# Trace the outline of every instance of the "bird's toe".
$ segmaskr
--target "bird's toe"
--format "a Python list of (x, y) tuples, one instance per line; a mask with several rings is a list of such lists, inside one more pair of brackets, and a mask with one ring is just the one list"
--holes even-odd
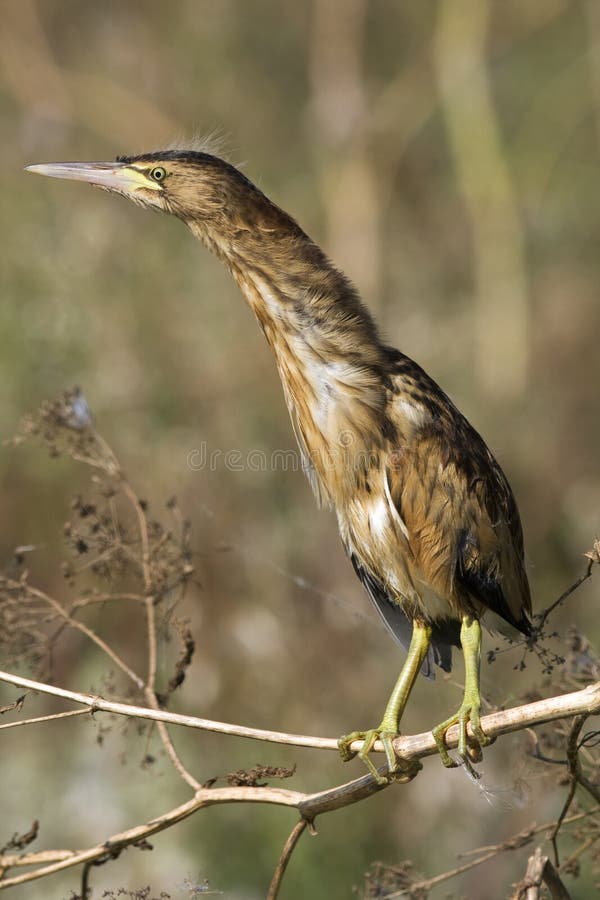
[[(461, 764), (451, 757), (446, 746), (446, 735), (449, 729), (456, 723), (459, 727), (459, 733), (457, 751), (462, 763), (471, 769), (471, 764), (479, 762), (483, 759), (482, 748), (490, 744), (493, 740), (481, 729), (479, 704), (463, 704), (456, 714), (434, 728), (432, 732), (443, 764), (450, 769)], [(470, 724), (471, 733), (467, 732)]]
[(366, 733), (367, 732), (355, 731), (342, 736), (338, 739), (337, 743), (341, 758), (345, 762), (349, 761), (358, 755), (358, 750), (352, 750), (351, 745), (354, 741), (363, 740)]

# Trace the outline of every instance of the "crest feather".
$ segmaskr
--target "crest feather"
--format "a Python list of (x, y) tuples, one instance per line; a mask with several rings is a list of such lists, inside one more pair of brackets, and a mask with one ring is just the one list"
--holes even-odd
[(181, 133), (173, 140), (160, 149), (167, 151), (179, 150), (196, 152), (208, 154), (219, 157), (229, 162), (229, 141), (222, 129), (217, 127), (206, 133), (195, 132), (190, 136)]

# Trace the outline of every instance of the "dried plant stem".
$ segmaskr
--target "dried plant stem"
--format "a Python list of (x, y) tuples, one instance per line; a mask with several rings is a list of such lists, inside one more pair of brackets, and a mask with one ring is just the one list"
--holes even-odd
[(549, 606), (541, 613), (536, 624), (537, 631), (541, 632), (549, 616), (560, 606), (586, 581), (591, 577), (594, 564), (597, 560), (590, 558), (584, 573), (568, 588)]
[[(176, 751), (166, 725), (162, 719), (157, 718), (156, 720), (159, 734), (161, 741), (170, 760), (175, 769), (186, 783), (195, 790), (199, 790), (201, 786), (200, 782), (187, 770)], [(161, 709), (155, 691), (149, 686), (145, 687), (144, 694), (149, 705), (155, 712), (161, 713)]]
[[(370, 775), (314, 794), (267, 787), (201, 788), (179, 760), (166, 729), (166, 723), (174, 724), (279, 743), (323, 749), (338, 749), (336, 740), (253, 729), (172, 713), (159, 709), (155, 692), (147, 684), (145, 694), (152, 708), (137, 707), (70, 691), (0, 671), (0, 681), (85, 704), (82, 714), (103, 711), (157, 721), (163, 731), (161, 738), (175, 768), (196, 793), (193, 799), (146, 824), (114, 836), (100, 845), (66, 855), (64, 851), (57, 851), (54, 858), (37, 854), (19, 856), (19, 865), (39, 865), (35, 871), (0, 880), (0, 889), (43, 877), (63, 869), (117, 855), (124, 847), (133, 845), (187, 817), (203, 807), (220, 803), (247, 802), (274, 804), (296, 808), (301, 817), (285, 844), (271, 883), (269, 898), (276, 899), (287, 864), (304, 829), (318, 815), (356, 803), (386, 787), (376, 784)], [(526, 728), (573, 715), (577, 716), (570, 734), (568, 751), (574, 786), (577, 769), (572, 760), (586, 716), (600, 711), (600, 682), (578, 691), (488, 715), (482, 719), (482, 727), (491, 736)], [(513, 849), (528, 842), (535, 833), (553, 829), (549, 839), (556, 838), (557, 828), (587, 814), (567, 817), (568, 803), (558, 821), (531, 830), (518, 841), (481, 850), (480, 857), (421, 883), (428, 889), (485, 862), (504, 849)], [(429, 733), (399, 737), (395, 741), (396, 752), (403, 758), (420, 758), (436, 753), (435, 743)], [(0, 869), (16, 864), (13, 857), (0, 857)], [(455, 745), (457, 736), (451, 732), (448, 739), (449, 746)], [(402, 896), (402, 891), (391, 896)]]
[(71, 610), (82, 608), (96, 604), (103, 604), (111, 602), (132, 601), (142, 602), (144, 598), (141, 594), (128, 592), (93, 594), (88, 596), (84, 596), (77, 599), (71, 604)]
[[(5, 672), (0, 670), (0, 681), (20, 687), (63, 698), (89, 707), (94, 713), (101, 711), (137, 718), (141, 718), (182, 726), (269, 742), (316, 749), (339, 750), (336, 739), (278, 732), (232, 724), (111, 701), (100, 697), (68, 690)], [(481, 723), (486, 734), (493, 737), (576, 715), (592, 715), (600, 713), (600, 681), (580, 690), (490, 714), (482, 718)], [(396, 752), (402, 758), (420, 758), (434, 755), (437, 751), (434, 739), (429, 731), (415, 735), (400, 735), (393, 741)], [(458, 745), (458, 729), (455, 725), (448, 733), (447, 743), (450, 748)], [(354, 741), (351, 749), (360, 749), (362, 741)], [(377, 741), (374, 751), (383, 751), (382, 745)]]
[[(66, 625), (82, 633), (110, 658), (113, 663), (141, 690), (145, 683), (112, 648), (92, 629), (77, 619), (73, 618), (56, 599), (42, 591), (27, 584), (28, 593), (44, 602), (53, 609)], [(11, 586), (18, 587), (20, 583), (6, 578), (7, 583)]]
[[(124, 481), (123, 491), (136, 511), (142, 547), (142, 561), (144, 584), (146, 595), (144, 599), (146, 618), (148, 669), (147, 681), (143, 691), (146, 701), (153, 710), (160, 712), (160, 707), (156, 693), (156, 678), (158, 661), (155, 598), (152, 593), (148, 528), (146, 516), (138, 499), (128, 482)], [(201, 788), (201, 783), (186, 769), (175, 748), (164, 721), (157, 720), (159, 736), (172, 765), (185, 782), (196, 791)]]
[(44, 722), (90, 714), (93, 708), (89, 707), (88, 708), (72, 710), (59, 713), (21, 720), (0, 724), (0, 730), (41, 723)]
[[(87, 849), (73, 852), (68, 858), (63, 856), (64, 851), (58, 851), (62, 858), (31, 872), (0, 880), (0, 890), (50, 875), (62, 870), (107, 857), (115, 856), (127, 846), (134, 846), (152, 835), (164, 830), (185, 819), (200, 809), (219, 804), (246, 802), (285, 806), (297, 809), (304, 820), (312, 821), (317, 815), (361, 801), (365, 797), (382, 789), (368, 774), (361, 778), (322, 792), (310, 794), (270, 787), (247, 787), (201, 788), (191, 800), (146, 823), (110, 837), (103, 843)], [(7, 867), (9, 859), (0, 855), (0, 869)], [(27, 865), (27, 857), (23, 856), (19, 865)], [(38, 854), (32, 854), (32, 860), (38, 858)]]
[[(458, 858), (485, 853), (486, 854), (490, 851), (498, 853), (513, 849), (517, 849), (531, 842), (536, 835), (546, 832), (550, 832), (555, 826), (555, 820), (541, 824), (523, 831), (503, 842), (496, 844), (481, 846), (472, 850), (463, 851)], [(576, 823), (600, 812), (600, 806), (594, 806), (588, 810), (574, 814), (565, 818), (563, 824), (566, 825)]]
[(571, 900), (571, 896), (565, 887), (557, 871), (547, 857), (543, 855), (540, 847), (537, 847), (535, 853), (530, 856), (524, 881), (519, 884), (512, 900), (539, 900), (542, 896), (541, 890), (543, 885), (547, 887), (553, 900)]
[[(118, 854), (124, 847), (133, 846), (187, 818), (199, 810), (213, 805), (233, 803), (262, 803), (296, 808), (302, 817), (292, 831), (284, 848), (278, 866), (282, 866), (279, 878), (280, 883), (287, 863), (305, 826), (319, 815), (360, 801), (370, 794), (383, 789), (366, 774), (361, 778), (322, 792), (307, 794), (278, 788), (256, 787), (201, 788), (191, 800), (146, 823), (110, 837), (104, 842), (93, 847), (77, 851), (57, 850), (26, 854), (8, 854), (0, 856), (0, 870), (19, 866), (42, 865), (37, 870), (0, 880), (0, 890), (38, 879), (72, 867)], [(432, 886), (481, 863), (504, 850), (523, 845), (513, 840), (492, 848), (484, 857), (423, 883), (424, 886)], [(524, 842), (536, 834), (551, 829), (554, 823), (550, 822), (531, 829), (524, 838)], [(579, 813), (565, 819), (564, 824), (576, 822), (598, 811), (597, 807), (584, 813)], [(271, 887), (277, 883), (274, 876)], [(268, 895), (275, 899), (277, 893)]]
[(142, 550), (142, 564), (144, 584), (147, 593), (150, 593), (151, 589), (152, 581), (150, 569), (150, 558), (148, 528), (145, 514), (139, 500), (129, 482), (123, 477), (120, 486), (124, 496), (128, 499), (135, 513), (137, 518)]
[(200, 783), (189, 771), (182, 762), (173, 744), (166, 725), (162, 722), (158, 722), (157, 725), (160, 737), (166, 752), (173, 766), (186, 783), (196, 791), (201, 787)]
[[(110, 837), (103, 843), (87, 849), (73, 852), (69, 857), (61, 859), (27, 873), (0, 880), (0, 890), (38, 879), (75, 866), (83, 864), (106, 857), (115, 856), (126, 847), (136, 844), (154, 834), (165, 829), (186, 818), (202, 807), (210, 804), (206, 802), (206, 798), (197, 796), (186, 803), (171, 810), (162, 816), (144, 825), (135, 827), (119, 834)], [(0, 856), (0, 865), (4, 865), (4, 861)]]
[[(570, 871), (573, 863), (583, 855), (600, 840), (600, 834), (595, 834), (581, 843), (579, 847), (562, 862), (560, 867), (561, 871)], [(562, 820), (564, 825), (566, 820)]]
[(146, 691), (151, 691), (154, 695), (156, 687), (157, 654), (156, 617), (155, 612), (154, 597), (150, 595), (145, 597), (145, 606), (147, 626), (148, 666), (148, 672), (146, 686)]
[[(499, 849), (484, 854), (476, 859), (451, 869), (429, 879), (413, 883), (410, 888), (411, 892), (422, 891), (427, 892), (438, 885), (470, 870), (477, 867), (498, 855), (502, 851)], [(399, 898), (406, 895), (406, 891), (403, 889), (386, 894), (386, 900), (392, 900), (392, 898)]]
[(575, 717), (572, 725), (567, 744), (567, 764), (570, 780), (569, 791), (550, 838), (553, 850), (555, 864), (558, 869), (560, 862), (558, 846), (558, 835), (573, 800), (581, 772), (578, 749), (579, 736), (587, 718), (586, 714)]
[(275, 900), (278, 896), (281, 883), (290, 859), (298, 841), (308, 824), (307, 819), (301, 819), (293, 828), (285, 844), (283, 849), (272, 879), (267, 897), (267, 900)]

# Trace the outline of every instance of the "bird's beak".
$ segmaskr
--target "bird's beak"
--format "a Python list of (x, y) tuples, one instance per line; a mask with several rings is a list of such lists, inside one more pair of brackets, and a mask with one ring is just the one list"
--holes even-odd
[(160, 185), (151, 181), (143, 171), (125, 163), (117, 162), (59, 162), (58, 163), (31, 165), (26, 167), (26, 171), (51, 177), (72, 180), (81, 181), (113, 191), (130, 194), (136, 190), (142, 188), (149, 190), (155, 189), (160, 190)]

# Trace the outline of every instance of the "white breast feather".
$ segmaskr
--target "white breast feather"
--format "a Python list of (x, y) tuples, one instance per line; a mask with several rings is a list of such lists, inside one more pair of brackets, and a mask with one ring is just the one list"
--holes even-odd
[(386, 501), (388, 507), (391, 515), (405, 537), (409, 541), (409, 533), (406, 525), (392, 499), (387, 475), (387, 471), (384, 475), (384, 489)]

